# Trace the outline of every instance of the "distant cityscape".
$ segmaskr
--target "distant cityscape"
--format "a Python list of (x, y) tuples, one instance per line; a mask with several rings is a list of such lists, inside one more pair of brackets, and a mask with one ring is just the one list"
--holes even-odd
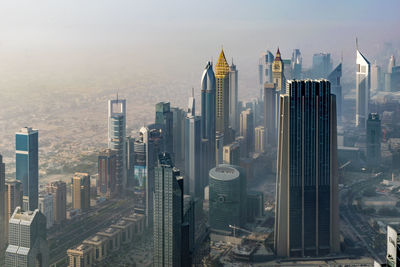
[[(0, 154), (0, 196), (4, 196), (0, 209), (0, 266), (14, 267), (167, 266), (400, 266), (400, 134), (400, 66), (396, 66), (396, 55), (388, 57), (386, 66), (371, 63), (362, 51), (362, 43), (355, 42), (355, 58), (340, 61), (335, 66), (330, 53), (315, 53), (312, 58), (312, 68), (304, 68), (300, 49), (293, 49), (292, 56), (283, 55), (278, 47), (275, 53), (268, 50), (261, 54), (257, 68), (257, 97), (248, 101), (239, 97), (240, 66), (228, 63), (225, 51), (221, 49), (217, 62), (208, 61), (198, 75), (200, 83), (193, 88), (188, 88), (190, 95), (187, 107), (172, 106), (169, 98), (154, 104), (152, 123), (134, 122), (138, 129), (127, 128), (129, 103), (118, 91), (113, 98), (102, 101), (102, 116), (106, 114), (107, 142), (95, 144), (98, 139), (97, 128), (81, 130), (97, 137), (87, 137), (81, 141), (90, 143), (91, 151), (80, 151), (82, 144), (71, 145), (68, 149), (77, 155), (72, 162), (65, 162), (63, 142), (48, 148), (46, 155), (52, 155), (54, 161), (41, 158), (40, 145), (49, 141), (40, 137), (41, 129), (32, 124), (15, 130), (15, 160), (6, 173), (6, 162)], [(355, 98), (345, 97), (342, 82), (343, 64), (351, 64), (355, 70)], [(66, 180), (65, 173), (73, 173)]]

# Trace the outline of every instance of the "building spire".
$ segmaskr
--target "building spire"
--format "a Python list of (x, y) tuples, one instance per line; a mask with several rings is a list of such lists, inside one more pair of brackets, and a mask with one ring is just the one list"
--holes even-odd
[(356, 37), (356, 50), (360, 50), (358, 48), (358, 37)]

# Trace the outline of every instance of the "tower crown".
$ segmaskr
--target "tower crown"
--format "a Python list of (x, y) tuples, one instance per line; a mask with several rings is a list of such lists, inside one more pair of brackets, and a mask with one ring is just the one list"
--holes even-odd
[(280, 47), (278, 47), (275, 59), (275, 61), (281, 61), (281, 54), (279, 48)]
[(229, 72), (229, 66), (226, 59), (223, 49), (222, 49), (216, 65), (215, 68), (215, 76), (218, 78), (222, 78), (228, 74)]

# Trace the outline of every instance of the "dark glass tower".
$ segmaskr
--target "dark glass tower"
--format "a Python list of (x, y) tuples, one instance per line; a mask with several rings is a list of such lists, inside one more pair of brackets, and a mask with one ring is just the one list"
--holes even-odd
[(39, 174), (38, 165), (38, 130), (35, 130), (29, 127), (23, 127), (20, 131), (16, 133), (16, 178), (22, 182), (23, 188), (24, 201), (23, 208), (27, 210), (33, 211), (38, 208), (38, 178)]
[(277, 255), (283, 257), (294, 257), (322, 255), (339, 251), (339, 235), (337, 165), (336, 103), (335, 95), (331, 94), (329, 80), (305, 80), (303, 81), (288, 81), (286, 94), (280, 96), (280, 115), (278, 149), (277, 184), (277, 196), (275, 224), (275, 247)]
[(173, 166), (171, 158), (168, 153), (163, 153), (159, 155), (159, 160), (158, 165), (155, 169), (154, 213), (154, 227), (153, 231), (154, 239), (154, 266), (157, 267), (175, 266), (180, 267), (182, 259), (182, 234), (183, 212), (183, 179), (180, 175), (180, 171)]
[(155, 123), (163, 126), (164, 128), (164, 147), (163, 151), (170, 153), (170, 155), (173, 155), (173, 114), (170, 109), (170, 103), (168, 102), (160, 102), (156, 104), (156, 108)]
[(208, 62), (203, 73), (201, 81), (201, 115), (202, 120), (201, 124), (202, 134), (202, 158), (203, 156), (202, 165), (202, 170), (201, 176), (203, 180), (203, 185), (208, 185), (208, 172), (211, 168), (215, 167), (216, 161), (216, 145), (215, 143), (216, 137), (216, 86), (215, 77), (212, 66), (212, 62)]

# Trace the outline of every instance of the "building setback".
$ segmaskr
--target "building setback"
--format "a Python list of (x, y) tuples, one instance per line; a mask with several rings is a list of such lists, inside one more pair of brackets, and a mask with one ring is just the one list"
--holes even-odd
[(302, 81), (288, 81), (286, 94), (280, 96), (280, 116), (277, 166), (275, 234), (275, 253), (281, 257), (296, 257), (322, 255), (339, 251), (338, 183), (337, 168), (336, 100), (335, 95), (331, 94), (329, 80), (304, 80)]

